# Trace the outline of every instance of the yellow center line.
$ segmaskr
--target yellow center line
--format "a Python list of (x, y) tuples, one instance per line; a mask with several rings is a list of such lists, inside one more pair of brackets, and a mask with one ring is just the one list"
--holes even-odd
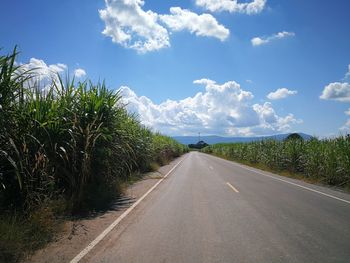
[(237, 193), (239, 193), (239, 192), (233, 185), (228, 182), (226, 184), (234, 191)]

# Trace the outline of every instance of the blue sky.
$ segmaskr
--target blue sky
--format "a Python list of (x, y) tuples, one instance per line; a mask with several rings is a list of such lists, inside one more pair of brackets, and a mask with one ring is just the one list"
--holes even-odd
[(292, 131), (300, 131), (319, 136), (331, 136), (350, 131), (350, 78), (349, 74), (350, 54), (350, 2), (346, 0), (325, 1), (313, 0), (254, 0), (233, 2), (229, 0), (178, 0), (170, 1), (148, 0), (111, 0), (107, 2), (100, 0), (23, 1), (15, 0), (1, 0), (1, 6), (3, 23), (0, 24), (0, 45), (6, 54), (17, 44), (21, 53), (18, 63), (38, 63), (44, 67), (57, 70), (53, 65), (61, 64), (60, 71), (67, 70), (74, 74), (74, 69), (83, 69), (86, 74), (80, 74), (80, 78), (89, 78), (94, 81), (105, 79), (108, 86), (116, 90), (122, 87), (122, 93), (130, 111), (138, 113), (142, 122), (156, 130), (171, 135), (211, 134), (241, 136), (274, 134)]

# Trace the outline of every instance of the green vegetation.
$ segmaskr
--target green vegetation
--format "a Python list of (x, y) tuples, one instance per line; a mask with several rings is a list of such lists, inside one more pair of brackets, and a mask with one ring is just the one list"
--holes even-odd
[(33, 70), (25, 72), (15, 62), (17, 54), (16, 48), (12, 54), (0, 56), (0, 227), (0, 259), (7, 261), (16, 261), (28, 250), (36, 249), (52, 238), (57, 220), (60, 216), (74, 214), (108, 205), (112, 199), (121, 193), (121, 184), (127, 181), (137, 173), (148, 171), (158, 164), (162, 165), (185, 152), (187, 148), (168, 137), (153, 133), (147, 128), (140, 124), (136, 117), (128, 113), (121, 102), (121, 95), (107, 89), (104, 83), (93, 84), (91, 81), (77, 82), (68, 79), (64, 81), (59, 77), (57, 82), (53, 80), (51, 84), (42, 90)]
[(340, 187), (350, 188), (350, 135), (331, 139), (319, 140), (315, 138), (305, 141), (299, 138), (289, 138), (283, 141), (266, 140), (248, 143), (220, 144), (209, 146), (203, 149), (203, 152), (210, 153), (222, 157), (257, 167), (304, 178), (310, 181), (318, 182)]
[(205, 143), (207, 142), (201, 141), (199, 141), (195, 144), (189, 144), (188, 147), (192, 150), (199, 150), (203, 148), (208, 146), (210, 144)]

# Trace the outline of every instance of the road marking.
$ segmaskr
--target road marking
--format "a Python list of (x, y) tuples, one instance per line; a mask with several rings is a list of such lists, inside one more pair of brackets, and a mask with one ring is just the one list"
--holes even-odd
[(237, 193), (239, 193), (239, 192), (233, 185), (228, 182), (226, 184), (234, 191)]
[(211, 166), (208, 167), (212, 170), (213, 170), (213, 167)]
[(253, 172), (270, 178), (276, 180), (284, 182), (298, 187), (313, 192), (326, 196), (330, 198), (350, 204), (350, 201), (344, 199), (328, 194), (322, 192), (317, 190), (291, 182), (286, 180), (284, 180), (275, 176), (270, 175), (254, 170), (247, 167), (239, 164), (233, 161), (225, 160), (225, 159), (209, 155), (222, 161), (225, 161), (229, 163), (233, 164), (242, 168)]
[(350, 201), (344, 199), (328, 194), (322, 192), (311, 188), (294, 183), (277, 177), (260, 172), (246, 167), (242, 165), (234, 163), (238, 166), (245, 169), (270, 178), (287, 183), (301, 188), (313, 192), (326, 196), (330, 198), (350, 204)]
[(74, 258), (69, 262), (72, 263), (77, 263), (96, 246), (101, 240), (119, 224), (136, 206), (149, 194), (168, 176), (171, 172), (175, 170), (175, 169), (181, 162), (187, 158), (184, 158), (176, 164), (165, 176), (161, 179), (150, 189), (139, 199), (121, 215), (109, 226), (98, 236), (84, 249)]

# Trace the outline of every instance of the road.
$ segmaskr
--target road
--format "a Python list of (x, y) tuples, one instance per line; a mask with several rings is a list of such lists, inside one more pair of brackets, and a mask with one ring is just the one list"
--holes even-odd
[(202, 153), (192, 152), (183, 157), (184, 161), (114, 229), (83, 258), (80, 262), (141, 262), (145, 263), (172, 262), (186, 263), (223, 262), (350, 262), (350, 195), (326, 188), (279, 176), (244, 166)]

